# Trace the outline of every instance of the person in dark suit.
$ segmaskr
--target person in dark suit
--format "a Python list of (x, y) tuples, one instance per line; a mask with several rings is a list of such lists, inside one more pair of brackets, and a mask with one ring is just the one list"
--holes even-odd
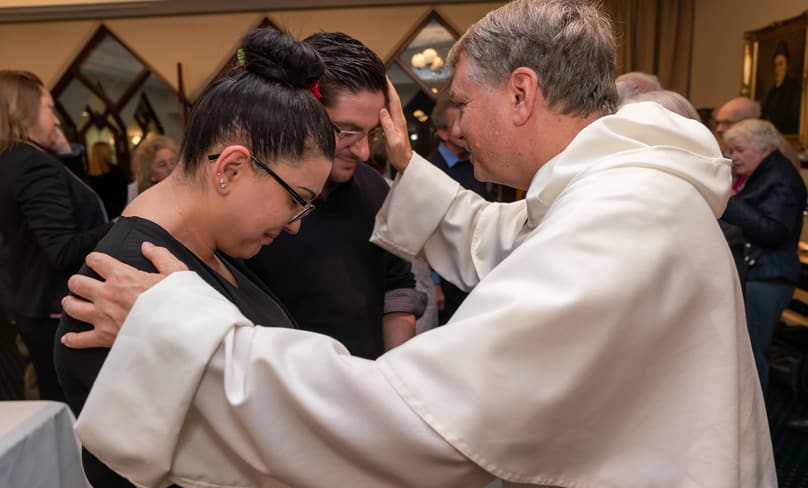
[[(474, 168), (469, 158), (464, 139), (453, 134), (452, 128), (459, 116), (459, 109), (450, 103), (448, 89), (451, 84), (450, 80), (439, 93), (437, 102), (431, 114), (431, 120), (437, 135), (441, 142), (428, 156), (427, 160), (442, 170), (465, 188), (473, 191), (482, 197), (488, 199), (487, 184), (475, 178)], [(433, 272), (433, 280), (435, 284), (439, 313), (439, 324), (446, 324), (466, 297), (468, 293)]]
[(779, 131), (786, 134), (795, 134), (799, 132), (799, 122), (801, 89), (799, 81), (789, 75), (789, 51), (786, 43), (781, 40), (777, 45), (773, 59), (775, 81), (768, 93), (762, 107), (762, 117), (772, 122)]
[(0, 232), (7, 243), (13, 296), (13, 313), (18, 330), (29, 351), (37, 376), (40, 399), (65, 401), (56, 377), (52, 358), (55, 333), (61, 311), (60, 299), (67, 294), (67, 278), (78, 270), (84, 259), (109, 228), (105, 212), (96, 193), (66, 166), (48, 152), (53, 148), (66, 143), (59, 130), (59, 122), (53, 112), (53, 101), (50, 93), (35, 75), (22, 71), (0, 70)]
[(724, 135), (735, 172), (740, 182), (738, 192), (729, 199), (722, 220), (740, 228), (745, 239), (744, 258), (748, 268), (745, 289), (746, 319), (761, 386), (766, 391), (769, 371), (768, 358), (774, 329), (783, 311), (790, 301), (799, 275), (800, 264), (797, 251), (802, 225), (802, 212), (806, 205), (806, 188), (800, 175), (794, 167), (777, 149), (780, 134), (771, 122), (758, 119), (748, 119), (733, 125)]

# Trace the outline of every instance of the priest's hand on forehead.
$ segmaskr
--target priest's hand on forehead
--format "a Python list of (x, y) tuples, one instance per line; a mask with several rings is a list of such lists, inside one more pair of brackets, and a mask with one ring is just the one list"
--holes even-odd
[(68, 282), (69, 289), (74, 295), (66, 296), (62, 301), (63, 311), (74, 318), (91, 324), (94, 329), (83, 332), (65, 334), (60, 340), (63, 344), (71, 348), (111, 347), (126, 317), (140, 294), (156, 284), (173, 272), (188, 270), (187, 266), (173, 256), (167, 249), (144, 242), (141, 249), (144, 256), (152, 262), (159, 273), (149, 273), (138, 270), (105, 254), (94, 252), (88, 255), (86, 259), (87, 265), (100, 275), (103, 281), (81, 275), (73, 275)]
[(380, 110), (380, 121), (384, 131), (387, 157), (391, 165), (399, 172), (403, 172), (406, 168), (411, 158), (413, 152), (410, 143), (407, 127), (407, 122), (403, 110), (400, 99), (389, 77), (387, 80), (388, 100), (389, 98), (388, 107)]

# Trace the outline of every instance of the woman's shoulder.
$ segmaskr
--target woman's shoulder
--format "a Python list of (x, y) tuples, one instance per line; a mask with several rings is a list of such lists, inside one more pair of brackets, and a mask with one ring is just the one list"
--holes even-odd
[(139, 270), (151, 272), (157, 272), (149, 260), (142, 255), (141, 248), (143, 242), (149, 242), (158, 246), (167, 248), (181, 260), (186, 262), (187, 258), (183, 254), (188, 252), (170, 233), (154, 222), (141, 217), (120, 217), (115, 223), (110, 230), (98, 244), (95, 250), (109, 255)]

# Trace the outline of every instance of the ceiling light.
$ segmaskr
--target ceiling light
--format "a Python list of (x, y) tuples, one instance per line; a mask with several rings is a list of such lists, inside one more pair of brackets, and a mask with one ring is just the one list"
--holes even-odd
[(416, 68), (426, 68), (426, 64), (423, 53), (417, 53), (412, 56), (411, 60), (411, 64)]

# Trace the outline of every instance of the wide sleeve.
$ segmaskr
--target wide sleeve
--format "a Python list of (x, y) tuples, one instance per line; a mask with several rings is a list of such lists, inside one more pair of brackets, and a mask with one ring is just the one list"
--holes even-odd
[(527, 212), (523, 201), (507, 204), (488, 202), (472, 191), (463, 189), (458, 183), (426, 160), (414, 153), (406, 171), (398, 177), (377, 216), (371, 241), (393, 253), (410, 260), (416, 257), (424, 257), (436, 272), (462, 289), (469, 291), (502, 260), (512, 251), (524, 234)]
[(82, 210), (75, 207), (66, 178), (71, 177), (61, 163), (46, 154), (34, 153), (17, 166), (14, 185), (15, 197), (30, 229), (51, 265), (57, 269), (73, 272), (79, 268), (87, 254), (93, 250), (99, 240), (108, 230), (110, 225), (106, 224), (85, 230), (81, 230), (77, 217)]
[(191, 272), (174, 274), (138, 298), (107, 359), (77, 424), (77, 433), (86, 447), (112, 468), (140, 486), (165, 486), (172, 482), (188, 486), (480, 486), (492, 478), (443, 439), (407, 406), (380, 372), (375, 362), (352, 357), (342, 345), (327, 336), (289, 329), (254, 327), (236, 308)]

